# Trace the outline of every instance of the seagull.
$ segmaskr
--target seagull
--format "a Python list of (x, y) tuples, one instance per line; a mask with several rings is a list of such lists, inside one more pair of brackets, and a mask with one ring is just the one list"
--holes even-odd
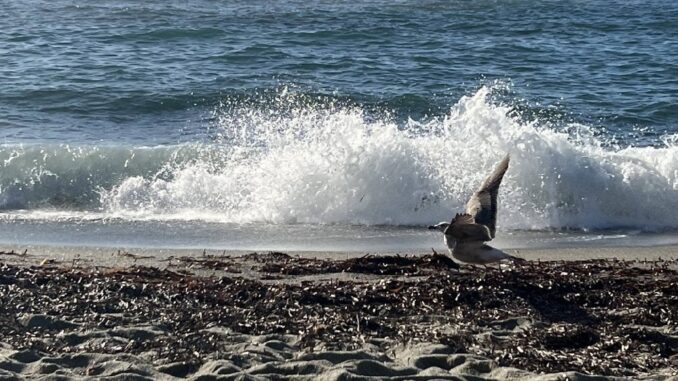
[(457, 213), (451, 222), (441, 222), (428, 228), (444, 232), (444, 240), (452, 257), (466, 263), (484, 265), (506, 259), (522, 261), (523, 259), (512, 256), (484, 243), (493, 239), (496, 231), (497, 197), (500, 184), (508, 168), (510, 159), (508, 154), (497, 166), (493, 172), (487, 177), (480, 187), (471, 197), (467, 203), (465, 213)]

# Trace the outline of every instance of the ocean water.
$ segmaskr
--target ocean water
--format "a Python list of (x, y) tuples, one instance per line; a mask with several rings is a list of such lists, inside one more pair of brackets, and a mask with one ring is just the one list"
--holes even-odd
[(509, 152), (513, 160), (500, 192), (499, 243), (503, 247), (671, 243), (678, 242), (678, 42), (678, 3), (671, 1), (323, 1), (219, 2), (203, 1), (29, 1), (3, 3), (0, 20), (0, 243), (218, 248), (229, 249), (390, 250), (429, 249), (441, 240), (425, 226), (452, 217), (499, 159)]

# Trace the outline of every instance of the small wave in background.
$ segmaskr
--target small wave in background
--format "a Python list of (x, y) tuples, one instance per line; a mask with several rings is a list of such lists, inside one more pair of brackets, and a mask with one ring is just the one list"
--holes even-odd
[(534, 0), (524, 2), (431, 0), (309, 2), (272, 0), (265, 3), (234, 1), (120, 0), (38, 2), (30, 0), (4, 3), (0, 24), (0, 214), (0, 244), (146, 245), (151, 247), (282, 248), (382, 250), (439, 246), (441, 237), (422, 227), (452, 217), (505, 153), (512, 156), (511, 166), (500, 192), (499, 238), (501, 247), (567, 244), (571, 241), (660, 244), (677, 242), (678, 170), (678, 22), (678, 1), (594, 0), (576, 3)]
[(280, 89), (267, 107), (256, 107), (246, 102), (225, 103), (215, 108), (206, 141), (164, 146), (8, 144), (0, 147), (0, 205), (4, 219), (23, 218), (56, 219), (193, 220), (223, 223), (421, 225), (449, 219), (452, 213), (463, 209), (465, 201), (506, 152), (512, 156), (511, 167), (501, 188), (499, 223), (502, 230), (585, 229), (636, 228), (644, 230), (678, 229), (678, 153), (677, 135), (666, 135), (658, 146), (619, 146), (594, 129), (580, 124), (554, 124), (538, 118), (525, 118), (514, 106), (495, 100), (496, 87), (486, 86), (460, 99), (442, 116), (400, 120), (386, 113), (374, 113), (357, 104), (342, 102), (313, 102), (295, 92)]

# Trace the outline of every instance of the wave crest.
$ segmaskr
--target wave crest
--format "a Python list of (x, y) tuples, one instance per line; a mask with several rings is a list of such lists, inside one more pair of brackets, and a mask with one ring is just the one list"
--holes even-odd
[(466, 200), (503, 154), (510, 153), (513, 159), (500, 193), (500, 229), (591, 228), (632, 227), (651, 229), (678, 228), (678, 217), (672, 211), (678, 208), (678, 146), (674, 137), (667, 139), (664, 147), (610, 147), (585, 126), (570, 125), (567, 131), (557, 131), (544, 122), (522, 122), (509, 107), (488, 101), (492, 88), (484, 87), (471, 96), (462, 97), (444, 117), (398, 124), (387, 117), (375, 118), (356, 106), (292, 107), (278, 114), (247, 108), (225, 108), (216, 112), (218, 143), (155, 148), (92, 148), (83, 154), (67, 154), (63, 146), (58, 160), (39, 159), (37, 149), (19, 162), (8, 157), (9, 147), (2, 150), (5, 162), (0, 189), (0, 205), (6, 209), (39, 207), (42, 199), (54, 205), (55, 193), (75, 200), (71, 203), (109, 215), (129, 218), (190, 219), (242, 223), (258, 222), (289, 223), (422, 225), (447, 219), (462, 208)]

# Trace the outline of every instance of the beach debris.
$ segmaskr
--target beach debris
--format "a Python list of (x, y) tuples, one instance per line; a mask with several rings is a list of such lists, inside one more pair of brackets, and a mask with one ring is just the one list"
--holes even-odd
[(12, 250), (8, 252), (6, 251), (0, 251), (0, 255), (11, 256), (24, 257), (28, 256), (28, 249), (25, 249), (23, 252), (19, 253), (12, 249)]
[(154, 257), (155, 256), (148, 255), (144, 256), (144, 255), (135, 254), (125, 251), (118, 250), (116, 254), (114, 254), (115, 256), (128, 258), (133, 259), (134, 263), (141, 259), (153, 259)]
[(39, 266), (45, 266), (50, 264), (54, 264), (58, 263), (55, 259), (49, 258), (44, 258), (39, 264)]
[(422, 275), (429, 274), (434, 271), (457, 269), (457, 264), (448, 257), (441, 255), (409, 256), (396, 255), (390, 256), (380, 256), (367, 254), (361, 257), (350, 258), (342, 261), (332, 261), (314, 258), (274, 257), (264, 261), (264, 265), (258, 270), (265, 273), (278, 273), (288, 275), (298, 275), (323, 274), (345, 272), (384, 275)]
[[(648, 261), (596, 260), (565, 262), (536, 262), (499, 269), (450, 271), (446, 264), (428, 256), (366, 256), (341, 260), (304, 259), (275, 253), (234, 257), (204, 255), (187, 264), (222, 267), (224, 263), (245, 267), (254, 262), (253, 271), (276, 270), (258, 275), (280, 277), (265, 281), (239, 274), (217, 273), (213, 276), (197, 275), (185, 268), (164, 269), (145, 266), (102, 268), (58, 266), (34, 267), (0, 264), (0, 340), (14, 348), (50, 354), (105, 353), (127, 353), (146, 356), (158, 365), (174, 363), (201, 364), (206, 358), (227, 360), (240, 367), (246, 359), (232, 350), (231, 335), (294, 335), (298, 350), (356, 350), (372, 345), (386, 352), (399, 346), (423, 343), (445, 344), (449, 350), (490, 359), (500, 365), (548, 373), (574, 369), (593, 374), (634, 376), (660, 369), (676, 370), (678, 319), (678, 260)], [(372, 275), (356, 279), (298, 279), (294, 274), (327, 274), (328, 270)], [(267, 352), (249, 351), (266, 362)], [(25, 322), (64, 322), (57, 329), (52, 323), (29, 324)]]

